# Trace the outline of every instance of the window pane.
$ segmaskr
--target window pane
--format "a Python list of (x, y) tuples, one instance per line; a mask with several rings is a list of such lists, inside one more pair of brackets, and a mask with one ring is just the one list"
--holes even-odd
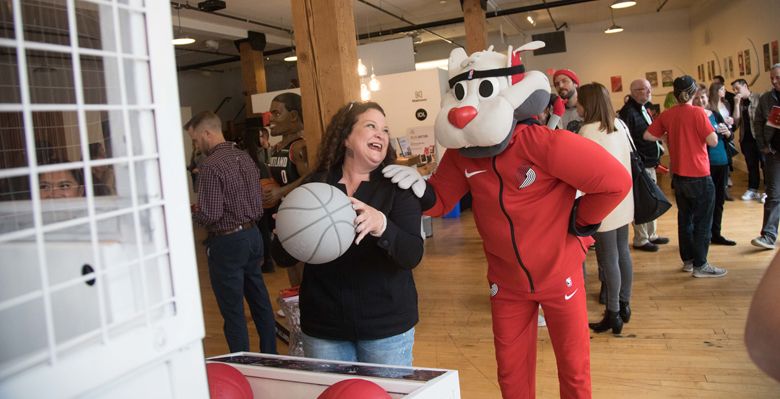
[[(22, 112), (0, 112), (0, 169), (8, 169), (28, 166), (28, 160), (25, 143), (24, 124)], [(0, 197), (7, 193), (7, 189), (0, 182)]]
[(138, 40), (137, 38), (146, 36), (146, 23), (145, 16), (140, 13), (119, 8), (120, 36), (122, 42), (122, 52), (125, 54), (131, 54), (139, 56), (143, 56), (148, 55), (148, 52), (146, 40)]
[(49, 0), (45, 1), (22, 1), (22, 12), (25, 31), (25, 40), (39, 42), (63, 45), (70, 45), (68, 20), (65, 0)]
[[(4, 259), (12, 259), (15, 261), (4, 261), (0, 262), (0, 302), (2, 302), (32, 292), (41, 290), (40, 267), (38, 260), (37, 247), (34, 237), (30, 236), (25, 240), (17, 240), (8, 242), (0, 243), (0, 252)], [(5, 212), (0, 211), (3, 218), (7, 215)], [(3, 207), (0, 207), (4, 211)]]
[(116, 57), (101, 57), (85, 55), (81, 55), (80, 59), (84, 100), (85, 104), (121, 104), (121, 100)]
[(13, 17), (13, 3), (9, 2), (2, 2), (0, 5), (0, 23), (3, 27), (3, 29), (0, 29), (0, 38), (7, 38), (11, 39), (15, 38), (15, 32), (13, 28), (15, 25)]
[(155, 127), (154, 115), (152, 111), (129, 111), (129, 119), (131, 134), (130, 134), (133, 145), (133, 152), (136, 156), (143, 155), (151, 155), (157, 153), (157, 135)]
[(150, 202), (159, 200), (161, 199), (160, 176), (159, 166), (157, 160), (147, 160), (149, 161), (136, 162), (135, 167), (138, 201), (140, 205), (146, 204)]
[(78, 46), (84, 48), (114, 50), (113, 24), (105, 23), (101, 28), (100, 12), (105, 12), (111, 21), (111, 7), (98, 5), (84, 1), (75, 1), (76, 13), (76, 21), (78, 32)]
[(45, 315), (42, 297), (37, 299), (0, 311), (0, 337), (2, 337), (2, 345), (0, 345), (0, 364), (3, 368), (16, 362), (14, 360), (33, 355), (37, 352), (43, 351), (47, 348)]
[(27, 65), (31, 103), (70, 104), (76, 103), (73, 78), (71, 54), (35, 50), (27, 50)]
[(129, 60), (125, 60), (124, 65), (124, 69), (127, 94), (127, 103), (130, 105), (150, 105), (152, 101), (151, 92), (150, 74), (149, 63), (144, 61)]
[[(15, 48), (0, 47), (0, 103), (4, 103), (17, 104), (21, 102), (20, 91), (20, 87), (18, 75), (18, 66), (17, 53)], [(0, 29), (0, 35), (6, 30)]]

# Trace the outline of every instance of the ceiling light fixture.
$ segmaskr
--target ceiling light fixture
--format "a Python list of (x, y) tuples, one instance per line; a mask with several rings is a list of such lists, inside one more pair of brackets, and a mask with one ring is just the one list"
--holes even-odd
[(188, 35), (182, 34), (181, 22), (180, 17), (180, 11), (181, 7), (177, 7), (177, 11), (178, 25), (177, 33), (172, 41), (172, 45), (186, 45), (194, 43), (196, 40)]
[(637, 3), (636, 1), (628, 0), (616, 0), (609, 6), (614, 9), (619, 9), (631, 7), (636, 5)]
[(359, 57), (358, 62), (357, 70), (359, 77), (363, 77), (367, 75), (367, 68), (362, 62), (362, 58), (361, 60)]
[(604, 33), (609, 34), (622, 32), (624, 29), (620, 26), (615, 23), (614, 18), (614, 14), (611, 7), (610, 7), (612, 25), (605, 30)]
[(526, 18), (529, 23), (534, 26), (536, 25), (536, 23), (532, 16), (530, 15), (528, 15), (527, 18)]

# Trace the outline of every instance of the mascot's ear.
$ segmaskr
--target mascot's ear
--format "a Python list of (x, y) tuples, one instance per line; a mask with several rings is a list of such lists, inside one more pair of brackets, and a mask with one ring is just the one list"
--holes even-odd
[(462, 62), (468, 58), (467, 54), (463, 48), (458, 47), (452, 50), (449, 59), (448, 66), (448, 70), (451, 78), (457, 74), (462, 68), (461, 66)]
[[(533, 41), (528, 43), (527, 43), (517, 49), (513, 50), (512, 46), (508, 46), (507, 53), (507, 67), (516, 66), (522, 64), (522, 60), (519, 53), (523, 51), (534, 50), (545, 47), (545, 43), (541, 41)], [(525, 73), (519, 73), (511, 76), (511, 84), (513, 85), (521, 81), (524, 77)]]

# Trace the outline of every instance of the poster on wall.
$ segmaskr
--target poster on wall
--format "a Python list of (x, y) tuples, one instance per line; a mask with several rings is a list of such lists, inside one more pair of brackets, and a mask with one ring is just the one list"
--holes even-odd
[(744, 50), (745, 68), (745, 73), (746, 75), (750, 75), (752, 74), (751, 63), (750, 51), (751, 50), (748, 49)]
[(623, 91), (622, 84), (622, 77), (620, 76), (611, 76), (610, 81), (611, 79), (611, 84), (612, 92), (621, 92)]
[(769, 43), (765, 43), (764, 45), (763, 43), (764, 66), (764, 71), (769, 71), (770, 69), (771, 63), (770, 50)]
[(701, 64), (700, 63), (697, 67), (697, 79), (700, 81), (704, 80), (703, 79), (703, 65)]
[(733, 58), (732, 56), (728, 56), (728, 65), (730, 76), (730, 78), (734, 78), (734, 71)]
[(744, 56), (742, 52), (739, 52), (738, 55), (739, 75), (739, 76), (743, 76), (745, 75), (744, 62)]
[(662, 79), (662, 86), (665, 87), (672, 87), (673, 85), (673, 71), (671, 70), (663, 70), (661, 71)]
[(771, 60), (772, 65), (776, 64), (780, 62), (780, 57), (778, 53), (778, 40), (771, 41), (771, 45), (772, 61)]
[(658, 85), (658, 77), (657, 72), (653, 71), (654, 72), (646, 72), (646, 78), (650, 83), (651, 87), (657, 87)]
[(723, 74), (725, 78), (729, 78), (730, 77), (728, 67), (727, 57), (724, 57), (723, 60)]
[(715, 63), (716, 63), (716, 60), (710, 60), (711, 67), (713, 79), (718, 73)]
[(707, 81), (708, 81), (712, 80), (713, 72), (713, 65), (711, 61), (708, 61), (707, 64)]

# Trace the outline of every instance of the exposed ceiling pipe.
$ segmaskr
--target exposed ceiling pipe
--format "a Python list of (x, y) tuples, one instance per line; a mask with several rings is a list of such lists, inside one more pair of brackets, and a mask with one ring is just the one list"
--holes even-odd
[(664, 0), (659, 6), (656, 11), (656, 12), (660, 12), (661, 10), (666, 4), (668, 0)]
[(205, 11), (201, 10), (197, 7), (189, 5), (189, 3), (183, 3), (179, 2), (171, 1), (171, 6), (177, 9), (183, 9), (196, 11), (211, 15), (215, 15), (221, 17), (256, 25), (261, 26), (272, 29), (283, 31), (289, 34), (293, 33), (292, 29), (290, 29), (262, 22), (253, 20), (246, 18), (238, 17), (218, 12), (213, 12)]
[[(554, 26), (556, 31), (558, 31), (562, 28), (564, 27), (568, 27), (568, 25), (565, 21), (562, 25), (558, 26), (553, 17), (551, 12), (550, 8), (547, 8), (547, 12), (550, 19)], [(545, 4), (546, 4), (546, 1), (544, 0), (541, 1)]]
[[(464, 22), (464, 17), (455, 18), (408, 26), (399, 28), (395, 28), (369, 33), (358, 35), (357, 39), (361, 40), (373, 37), (378, 37), (409, 32), (419, 30), (456, 24)], [(491, 12), (486, 14), (486, 18), (492, 18), (538, 10), (549, 9), (583, 3), (593, 2), (598, 0), (560, 0), (547, 3), (547, 2)], [(218, 60), (177, 68), (178, 71), (183, 71), (217, 65), (224, 63), (240, 61), (240, 57), (236, 56)], [(264, 55), (272, 55), (288, 53), (294, 49), (294, 47), (288, 47), (264, 52)]]
[[(358, 2), (369, 6), (375, 9), (384, 13), (413, 26), (417, 25), (416, 24), (404, 18), (386, 10), (379, 6), (377, 6), (365, 0), (358, 0)], [(428, 29), (421, 29), (438, 37), (448, 43), (458, 45), (450, 39), (440, 35)], [(461, 47), (463, 46), (457, 45)]]

